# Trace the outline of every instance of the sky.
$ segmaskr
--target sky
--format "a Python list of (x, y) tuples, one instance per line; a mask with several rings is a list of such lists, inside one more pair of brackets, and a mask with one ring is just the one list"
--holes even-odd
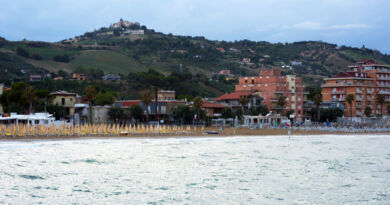
[(170, 33), (178, 35), (203, 36), (211, 40), (227, 40), (231, 41), (247, 39), (257, 41), (268, 41), (273, 43), (315, 40), (356, 47), (365, 47), (378, 50), (384, 53), (390, 54), (390, 0), (384, 0), (108, 0), (0, 0), (0, 36), (13, 41), (25, 39), (54, 42), (80, 35), (86, 32), (102, 27), (106, 27), (122, 18), (133, 22), (137, 21), (151, 29), (165, 33)]

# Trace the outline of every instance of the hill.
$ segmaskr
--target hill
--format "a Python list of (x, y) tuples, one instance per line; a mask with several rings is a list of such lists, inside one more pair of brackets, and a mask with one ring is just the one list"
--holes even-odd
[[(122, 20), (106, 28), (106, 27), (55, 43), (25, 41), (11, 42), (0, 38), (0, 69), (3, 73), (0, 77), (0, 81), (7, 83), (12, 79), (19, 80), (27, 78), (29, 74), (42, 73), (51, 73), (53, 77), (61, 70), (70, 73), (78, 69), (94, 69), (101, 70), (106, 73), (117, 73), (127, 77), (129, 73), (146, 72), (154, 70), (166, 75), (175, 72), (189, 72), (194, 75), (201, 74), (209, 78), (219, 71), (227, 69), (237, 76), (244, 75), (257, 75), (261, 69), (280, 69), (285, 74), (294, 74), (302, 76), (305, 84), (311, 86), (318, 86), (323, 78), (347, 69), (347, 66), (363, 58), (370, 58), (382, 63), (390, 64), (390, 56), (368, 48), (354, 48), (346, 46), (339, 46), (323, 42), (309, 41), (290, 43), (278, 43), (274, 44), (262, 41), (258, 42), (243, 40), (231, 42), (207, 40), (203, 37), (179, 36), (157, 32), (137, 23)], [(226, 92), (232, 89), (232, 85), (228, 82), (227, 86), (219, 86), (216, 91), (203, 83), (200, 88), (212, 90), (211, 96)], [(12, 72), (4, 73), (5, 69)]]

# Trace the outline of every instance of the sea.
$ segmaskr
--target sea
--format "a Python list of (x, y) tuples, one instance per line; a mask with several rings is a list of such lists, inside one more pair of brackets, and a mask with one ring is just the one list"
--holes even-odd
[(136, 138), (121, 138), (24, 141), (0, 141), (0, 204), (390, 204), (390, 135), (314, 135), (312, 136), (280, 136), (193, 138)]

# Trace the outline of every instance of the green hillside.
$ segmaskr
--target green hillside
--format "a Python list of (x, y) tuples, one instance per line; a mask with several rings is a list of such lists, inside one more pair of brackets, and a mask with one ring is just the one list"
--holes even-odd
[(86, 50), (88, 51), (83, 51), (73, 59), (69, 64), (73, 67), (81, 66), (98, 68), (102, 70), (107, 73), (117, 73), (126, 74), (126, 75), (130, 72), (138, 72), (143, 70), (142, 67), (144, 66), (132, 58), (117, 52), (108, 50)]
[[(370, 58), (385, 64), (390, 64), (390, 56), (368, 48), (355, 48), (314, 41), (307, 41), (291, 43), (270, 43), (262, 41), (258, 42), (243, 40), (233, 42), (208, 40), (203, 37), (179, 36), (160, 33), (141, 25), (133, 24), (129, 26), (122, 26), (103, 28), (55, 43), (27, 41), (13, 42), (0, 38), (0, 53), (2, 57), (0, 61), (0, 68), (3, 73), (0, 80), (4, 82), (27, 79), (29, 74), (40, 73), (51, 73), (54, 78), (60, 70), (70, 73), (81, 69), (90, 74), (90, 81), (99, 80), (100, 72), (121, 74), (124, 80), (129, 80), (129, 73), (140, 73), (154, 70), (166, 76), (174, 72), (185, 73), (190, 73), (194, 76), (200, 73), (202, 81), (199, 85), (191, 84), (182, 85), (188, 90), (191, 86), (196, 86), (198, 90), (194, 94), (205, 93), (213, 96), (232, 90), (232, 82), (223, 82), (214, 76), (218, 71), (227, 69), (237, 76), (257, 75), (260, 70), (267, 69), (280, 69), (283, 74), (295, 74), (302, 77), (306, 85), (319, 86), (323, 78), (336, 74), (347, 69), (350, 65), (363, 58)], [(11, 67), (14, 72), (3, 72)], [(250, 59), (250, 62), (244, 63), (243, 58)], [(163, 85), (169, 88), (172, 83), (167, 83)], [(125, 90), (130, 93), (130, 88)], [(170, 81), (170, 77), (164, 80)], [(130, 86), (128, 82), (125, 86)], [(202, 92), (206, 90), (211, 92)]]

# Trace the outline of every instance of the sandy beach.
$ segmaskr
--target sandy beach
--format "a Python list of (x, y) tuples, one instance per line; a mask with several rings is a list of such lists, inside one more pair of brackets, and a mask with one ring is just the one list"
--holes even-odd
[[(223, 137), (246, 136), (269, 136), (284, 135), (288, 135), (288, 129), (268, 129), (264, 128), (262, 129), (234, 128), (225, 128), (221, 131), (216, 127), (207, 127), (202, 130), (199, 127), (196, 131), (192, 129), (192, 132), (172, 135), (165, 135), (161, 134), (157, 135), (122, 135), (102, 136), (98, 135), (94, 136), (93, 135), (83, 136), (38, 136), (34, 137), (30, 136), (22, 137), (9, 137), (1, 136), (0, 141), (20, 141), (43, 140), (54, 140), (87, 139), (96, 139), (119, 138), (146, 138), (150, 139), (157, 138), (155, 139), (168, 138), (177, 138), (210, 137)], [(291, 135), (322, 135), (326, 134), (335, 135), (358, 135), (356, 134), (383, 135), (390, 134), (385, 132), (379, 133), (356, 133), (336, 132), (314, 131), (291, 130)], [(213, 132), (211, 131), (218, 132), (218, 134), (204, 134), (205, 131)]]

